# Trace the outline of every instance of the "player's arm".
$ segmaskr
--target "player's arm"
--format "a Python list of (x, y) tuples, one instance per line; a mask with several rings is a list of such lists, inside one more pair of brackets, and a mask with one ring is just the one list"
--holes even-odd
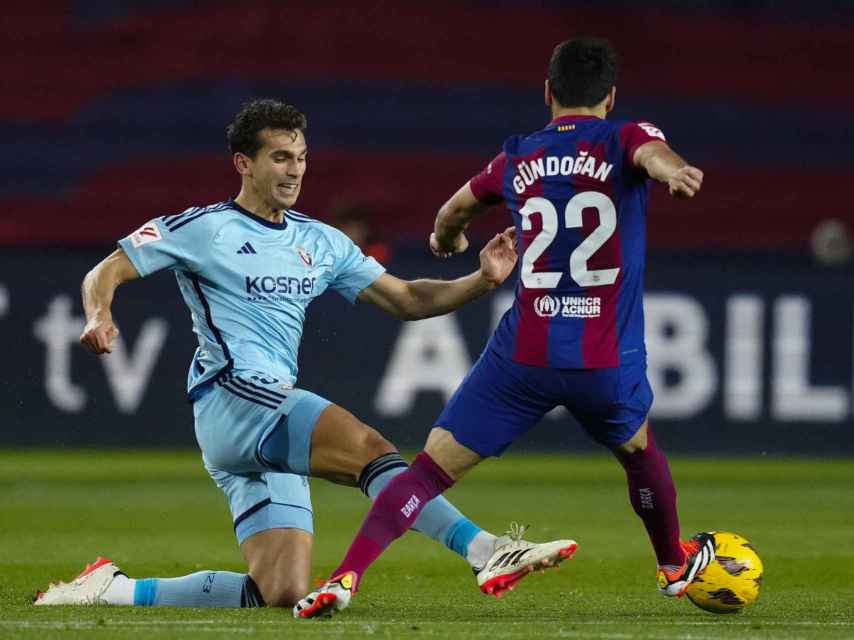
[(701, 188), (703, 179), (703, 172), (699, 169), (690, 165), (682, 158), (668, 147), (667, 143), (656, 141), (651, 141), (643, 144), (636, 149), (633, 156), (633, 162), (636, 167), (644, 169), (651, 178), (668, 185), (670, 195), (676, 197), (689, 198), (694, 196)]
[(416, 320), (444, 314), (454, 310), (496, 288), (509, 276), (516, 264), (515, 229), (511, 227), (494, 237), (480, 252), (480, 268), (475, 272), (461, 278), (449, 281), (422, 279), (411, 281), (403, 280), (385, 273), (359, 294), (358, 300), (371, 303), (401, 320)]
[(119, 332), (112, 319), (111, 307), (115, 290), (120, 284), (139, 277), (139, 274), (124, 251), (120, 247), (88, 272), (83, 281), (81, 289), (84, 309), (87, 321), (80, 339), (84, 347), (96, 354), (111, 353), (113, 341)]
[(476, 217), (488, 209), (488, 205), (477, 199), (473, 192), (469, 181), (440, 208), (435, 221), (434, 230), (430, 237), (429, 243), (431, 251), (438, 257), (447, 258), (454, 254), (463, 252), (468, 248), (469, 244), (464, 232), (471, 221)]

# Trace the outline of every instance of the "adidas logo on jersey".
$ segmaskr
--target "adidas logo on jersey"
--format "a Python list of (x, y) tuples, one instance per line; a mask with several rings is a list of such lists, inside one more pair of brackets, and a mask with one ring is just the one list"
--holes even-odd
[(237, 250), (236, 254), (257, 254), (257, 252), (251, 244), (247, 241), (241, 248)]

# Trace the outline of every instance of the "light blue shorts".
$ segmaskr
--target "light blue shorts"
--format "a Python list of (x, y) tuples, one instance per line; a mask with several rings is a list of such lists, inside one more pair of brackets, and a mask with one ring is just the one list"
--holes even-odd
[(227, 497), (239, 544), (255, 533), (274, 528), (297, 528), (313, 532), (312, 508), (307, 477), (310, 473), (311, 438), (318, 417), (331, 403), (327, 400), (306, 390), (290, 388), (274, 377), (259, 372), (242, 370), (231, 372), (197, 393), (194, 408), (196, 438), (201, 448), (206, 469)]

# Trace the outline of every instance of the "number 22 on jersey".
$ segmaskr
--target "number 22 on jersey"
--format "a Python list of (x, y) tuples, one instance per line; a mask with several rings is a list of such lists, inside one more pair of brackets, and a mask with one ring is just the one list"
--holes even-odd
[[(599, 225), (575, 249), (569, 257), (570, 276), (579, 286), (590, 287), (614, 284), (620, 268), (590, 270), (587, 265), (588, 261), (596, 251), (600, 249), (616, 230), (616, 208), (611, 199), (601, 192), (590, 191), (577, 194), (567, 202), (564, 212), (564, 226), (568, 229), (583, 227), (582, 215), (583, 209), (592, 208), (597, 210)], [(534, 272), (534, 263), (544, 253), (554, 240), (558, 232), (558, 211), (551, 201), (542, 197), (532, 197), (527, 200), (519, 212), (522, 217), (521, 226), (523, 231), (532, 230), (531, 215), (539, 213), (542, 219), (542, 229), (531, 242), (522, 257), (521, 277), (524, 287), (534, 289), (551, 289), (557, 287), (562, 276), (563, 271), (548, 271)]]

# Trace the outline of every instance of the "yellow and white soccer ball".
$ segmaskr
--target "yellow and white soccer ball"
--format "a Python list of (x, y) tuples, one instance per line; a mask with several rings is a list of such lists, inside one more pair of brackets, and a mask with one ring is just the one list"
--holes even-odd
[(714, 537), (716, 558), (688, 587), (686, 594), (693, 603), (704, 610), (716, 613), (736, 613), (756, 601), (759, 595), (763, 578), (763, 564), (752, 544), (740, 535), (729, 532), (710, 532)]

